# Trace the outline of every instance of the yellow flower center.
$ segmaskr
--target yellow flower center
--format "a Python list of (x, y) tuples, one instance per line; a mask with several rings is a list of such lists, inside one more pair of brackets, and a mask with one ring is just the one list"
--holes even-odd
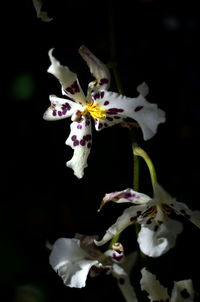
[(95, 102), (89, 104), (88, 105), (87, 103), (85, 113), (89, 112), (90, 114), (93, 118), (98, 120), (106, 117), (106, 110), (101, 108), (101, 106)]

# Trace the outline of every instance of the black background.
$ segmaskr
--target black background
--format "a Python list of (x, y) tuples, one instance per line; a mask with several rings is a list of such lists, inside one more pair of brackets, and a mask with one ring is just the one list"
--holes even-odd
[[(119, 72), (125, 95), (132, 97), (136, 96), (136, 86), (145, 80), (150, 88), (149, 101), (158, 103), (159, 107), (166, 111), (167, 122), (159, 126), (156, 136), (145, 143), (138, 132), (139, 142), (154, 162), (160, 184), (181, 202), (185, 202), (191, 209), (200, 210), (199, 189), (199, 129), (200, 107), (199, 103), (200, 91), (200, 64), (199, 55), (200, 19), (197, 1), (157, 1), (151, 0), (123, 1), (119, 3), (112, 1), (80, 1), (44, 1), (44, 7), (54, 19), (50, 23), (45, 23), (38, 19), (31, 1), (18, 1), (8, 2), (1, 6), (1, 165), (0, 239), (0, 277), (2, 301), (28, 302), (33, 301), (67, 301), (72, 298), (90, 301), (110, 300), (110, 295), (118, 301), (124, 301), (112, 277), (105, 276), (87, 280), (87, 288), (79, 290), (66, 288), (47, 262), (49, 253), (45, 246), (46, 241), (52, 243), (59, 237), (73, 237), (76, 232), (86, 234), (97, 234), (101, 237), (122, 211), (123, 206), (109, 205), (100, 213), (96, 213), (104, 193), (124, 189), (132, 186), (133, 167), (131, 146), (128, 130), (117, 126), (98, 133), (93, 130), (93, 144), (84, 178), (79, 181), (65, 165), (72, 155), (72, 150), (64, 144), (69, 132), (70, 120), (51, 122), (44, 121), (42, 116), (49, 104), (48, 94), (62, 95), (58, 81), (47, 72), (50, 63), (47, 53), (50, 48), (55, 47), (55, 56), (65, 65), (78, 74), (79, 80), (85, 91), (91, 78), (88, 68), (79, 55), (77, 50), (83, 43), (99, 58), (106, 63), (112, 61), (111, 47), (113, 42)], [(197, 227), (180, 218), (186, 228), (178, 238), (176, 247), (158, 259), (147, 259), (147, 265), (159, 278), (163, 283), (172, 287), (173, 280), (192, 278), (196, 290), (200, 292), (199, 261), (200, 250), (198, 246), (200, 233)], [(152, 196), (150, 178), (145, 164), (141, 161), (140, 184), (140, 191)], [(128, 251), (138, 248), (133, 228), (125, 231), (124, 243)], [(132, 280), (135, 287), (139, 292), (140, 268), (138, 264), (133, 272)], [(112, 78), (111, 90), (118, 91)]]

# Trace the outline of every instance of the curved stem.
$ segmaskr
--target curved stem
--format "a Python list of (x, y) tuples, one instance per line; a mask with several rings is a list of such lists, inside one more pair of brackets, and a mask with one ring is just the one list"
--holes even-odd
[(135, 147), (133, 144), (133, 152), (135, 156), (139, 156), (143, 158), (145, 161), (148, 167), (151, 179), (151, 181), (153, 189), (154, 190), (155, 183), (157, 182), (157, 177), (155, 169), (153, 163), (147, 153), (141, 148), (137, 146)]

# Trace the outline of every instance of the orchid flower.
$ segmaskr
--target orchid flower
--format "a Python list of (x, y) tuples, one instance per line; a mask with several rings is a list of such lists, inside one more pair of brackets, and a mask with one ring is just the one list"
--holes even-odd
[(151, 273), (145, 268), (141, 269), (142, 277), (140, 281), (141, 289), (147, 292), (148, 294), (148, 298), (149, 298), (151, 302), (159, 301), (168, 302), (190, 302), (194, 301), (194, 297), (195, 293), (193, 286), (192, 280), (191, 279), (174, 282), (174, 286), (171, 293), (171, 297), (169, 296), (167, 288), (161, 285), (159, 281), (157, 280), (155, 275)]
[(154, 195), (153, 199), (146, 195), (135, 191), (131, 189), (127, 189), (123, 191), (106, 194), (103, 200), (101, 207), (110, 200), (117, 203), (133, 203), (134, 205), (126, 209), (113, 225), (106, 231), (106, 233), (100, 241), (95, 241), (96, 245), (101, 246), (110, 240), (121, 232), (132, 223), (140, 223), (141, 228), (138, 234), (138, 241), (141, 251), (145, 254), (151, 257), (158, 257), (165, 253), (171, 248), (175, 246), (177, 235), (182, 232), (182, 224), (178, 221), (172, 219), (168, 216), (172, 213), (183, 216), (200, 228), (200, 211), (193, 211), (188, 208), (186, 204), (177, 201), (173, 198), (157, 183), (155, 183), (154, 190)]
[(86, 97), (83, 92), (79, 83), (76, 73), (72, 72), (68, 67), (62, 66), (58, 60), (53, 56), (53, 49), (49, 50), (49, 55), (51, 63), (48, 72), (54, 75), (59, 81), (62, 87), (62, 93), (71, 99), (64, 98), (60, 98), (54, 95), (50, 95), (50, 99), (51, 105), (44, 114), (44, 119), (52, 121), (71, 117), (71, 131), (65, 143), (70, 146), (74, 151), (73, 157), (67, 162), (67, 166), (73, 169), (74, 173), (78, 178), (82, 178), (84, 174), (84, 170), (87, 166), (87, 160), (90, 153), (92, 142), (92, 138), (91, 121), (94, 120), (95, 128), (97, 131), (123, 122), (125, 118), (130, 118), (137, 122), (141, 128), (145, 140), (152, 138), (155, 134), (159, 124), (165, 122), (165, 114), (163, 110), (159, 109), (156, 104), (149, 103), (145, 98), (148, 93), (148, 87), (144, 82), (137, 88), (139, 95), (135, 98), (126, 97), (114, 92), (107, 91), (110, 85), (110, 74), (108, 68), (83, 45), (78, 51), (89, 67), (91, 74), (94, 76), (95, 80), (89, 83)]
[[(113, 249), (110, 249), (103, 253), (94, 245), (94, 240), (95, 236), (87, 236), (78, 234), (73, 238), (61, 238), (57, 240), (52, 247), (52, 250), (49, 258), (51, 267), (58, 273), (58, 275), (62, 278), (65, 285), (70, 287), (81, 288), (86, 286), (86, 280), (88, 275), (92, 277), (98, 276), (103, 270), (107, 274), (112, 274), (117, 280), (118, 285), (124, 297), (127, 302), (137, 302), (135, 292), (129, 280), (128, 274), (122, 266), (127, 262), (123, 252), (123, 248), (121, 244), (117, 243), (113, 245)], [(135, 252), (132, 256), (132, 262), (129, 268), (129, 270), (136, 258)], [(129, 263), (130, 265), (130, 258)]]

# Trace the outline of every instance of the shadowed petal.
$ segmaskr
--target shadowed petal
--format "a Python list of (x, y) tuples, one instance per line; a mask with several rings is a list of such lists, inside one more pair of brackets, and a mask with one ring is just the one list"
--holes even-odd
[(85, 96), (80, 86), (77, 78), (77, 74), (73, 72), (66, 66), (61, 65), (59, 61), (52, 55), (53, 49), (52, 49), (48, 52), (51, 63), (51, 64), (47, 71), (55, 76), (59, 81), (62, 87), (62, 90), (64, 94), (71, 98), (78, 103), (82, 104), (86, 104), (85, 97)]
[(141, 271), (142, 277), (140, 281), (141, 289), (147, 292), (149, 297), (150, 301), (154, 302), (157, 301), (161, 301), (165, 302), (169, 301), (169, 297), (168, 293), (167, 288), (166, 288), (160, 284), (161, 283), (157, 280), (155, 275), (146, 270), (146, 268), (143, 268)]
[(49, 18), (47, 12), (43, 11), (42, 10), (42, 4), (43, 6), (42, 0), (33, 0), (33, 4), (35, 8), (37, 15), (37, 17), (41, 19), (44, 22), (48, 22), (53, 20), (53, 18)]
[(92, 143), (91, 122), (88, 118), (88, 116), (83, 116), (82, 120), (79, 122), (72, 122), (71, 125), (71, 131), (69, 136), (66, 141), (66, 144), (70, 146), (74, 151), (73, 157), (72, 157), (70, 161), (67, 162), (67, 166), (73, 169), (75, 174), (78, 178), (82, 178), (84, 174), (84, 170), (87, 166), (87, 159), (90, 153), (90, 151)]
[(135, 292), (133, 287), (130, 282), (128, 275), (124, 270), (123, 268), (116, 264), (113, 265), (112, 275), (117, 279), (118, 285), (124, 297), (127, 302), (136, 302), (139, 300), (137, 300)]
[(110, 74), (109, 70), (106, 65), (99, 60), (86, 46), (82, 45), (79, 50), (79, 52), (82, 57), (86, 62), (87, 63), (91, 73), (95, 78), (97, 80), (90, 83), (89, 82), (89, 87), (92, 89), (103, 89), (107, 90), (109, 88), (110, 84)]
[(140, 232), (139, 232), (137, 240), (140, 248), (142, 252), (150, 257), (158, 257), (166, 253), (167, 251), (175, 246), (177, 236), (182, 232), (183, 228), (182, 224), (180, 222), (170, 219), (159, 225), (159, 226), (153, 223), (150, 226), (142, 224)]
[(70, 100), (62, 98), (59, 98), (54, 95), (50, 95), (50, 99), (51, 105), (46, 111), (43, 116), (44, 119), (52, 121), (53, 120), (58, 120), (66, 118), (72, 116), (72, 114), (81, 108), (82, 108), (82, 106)]
[(133, 222), (135, 222), (138, 216), (141, 215), (142, 211), (147, 208), (142, 205), (138, 206), (132, 206), (126, 209), (125, 210), (123, 213), (111, 227), (107, 230), (105, 235), (103, 236), (102, 240), (98, 241), (94, 241), (96, 245), (100, 246), (104, 244), (120, 233)]
[(93, 265), (98, 264), (98, 260), (89, 260), (87, 254), (80, 246), (80, 241), (77, 239), (60, 238), (54, 243), (52, 251), (49, 258), (50, 263), (53, 268), (59, 275), (63, 280), (63, 281), (66, 286), (80, 288), (85, 286), (86, 281), (88, 273), (90, 269)]
[(190, 210), (186, 204), (184, 203), (173, 200), (169, 205), (174, 211), (176, 214), (184, 216), (185, 218), (189, 220), (199, 228), (200, 228), (200, 211), (194, 211)]
[(174, 282), (174, 287), (172, 291), (171, 298), (170, 302), (190, 302), (194, 301), (194, 297), (195, 293), (193, 286), (192, 280), (190, 279), (186, 280), (184, 280), (176, 282)]

